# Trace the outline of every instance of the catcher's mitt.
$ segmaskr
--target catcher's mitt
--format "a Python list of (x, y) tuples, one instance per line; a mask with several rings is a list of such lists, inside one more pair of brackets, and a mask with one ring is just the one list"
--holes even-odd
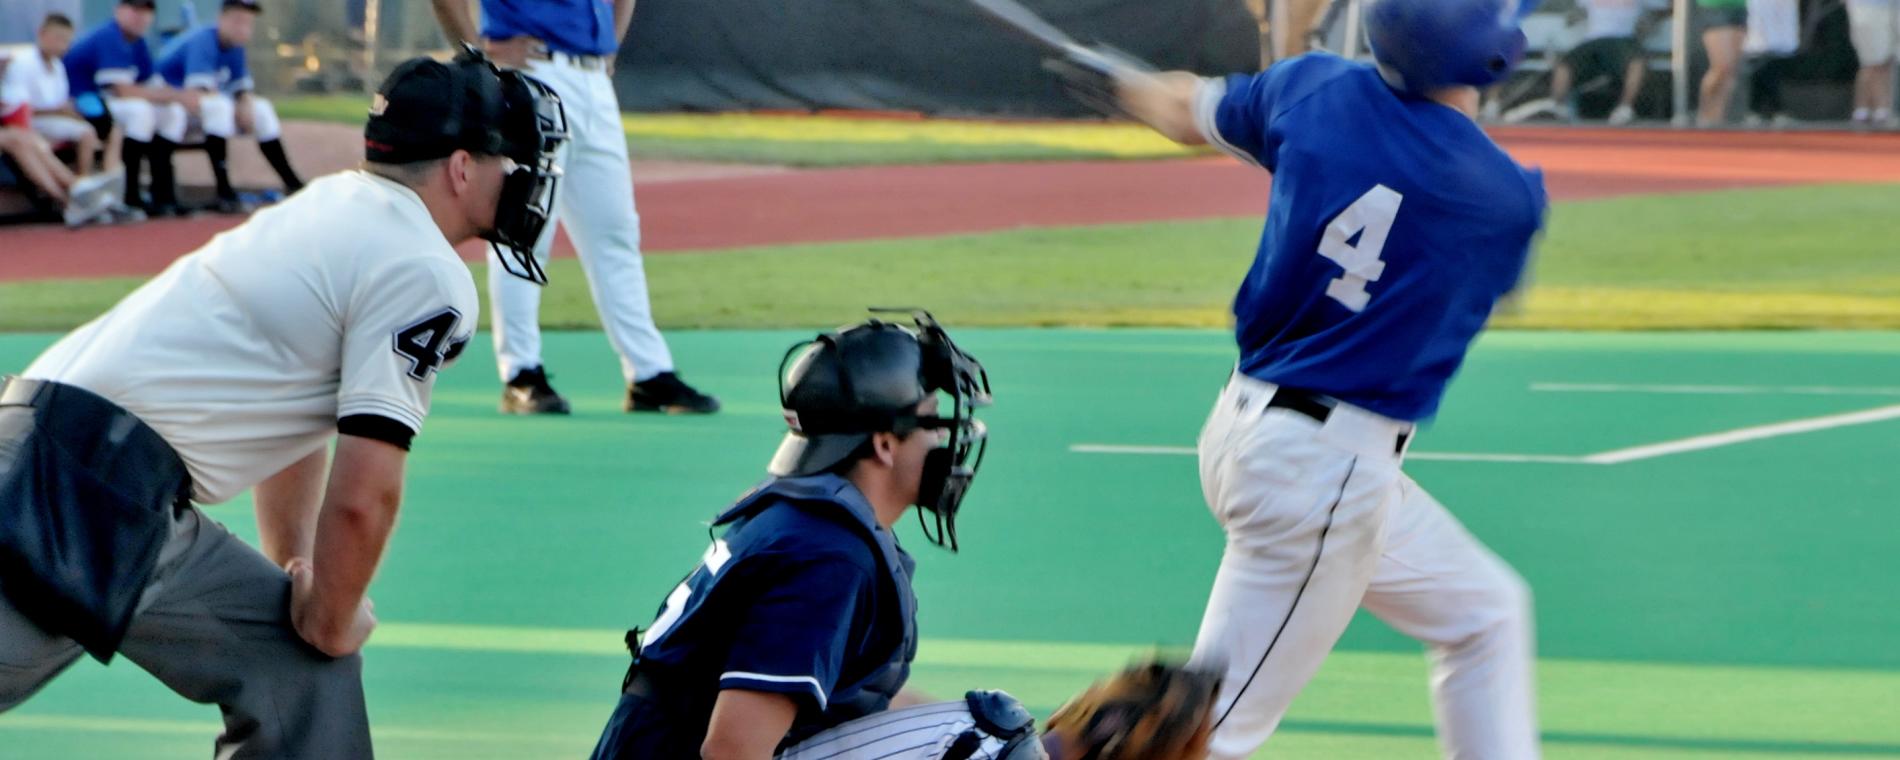
[(1056, 711), (1045, 725), (1045, 739), (1055, 760), (1197, 760), (1205, 757), (1213, 728), (1212, 715), (1220, 681), (1218, 674), (1161, 662), (1137, 663), (1112, 677), (1097, 682)]

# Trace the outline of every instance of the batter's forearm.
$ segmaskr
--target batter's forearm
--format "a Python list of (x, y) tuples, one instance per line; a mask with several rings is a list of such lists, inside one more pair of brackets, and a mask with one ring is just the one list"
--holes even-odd
[(1120, 104), (1128, 114), (1172, 140), (1185, 145), (1200, 145), (1206, 141), (1196, 123), (1195, 114), (1195, 101), (1203, 82), (1202, 77), (1183, 71), (1156, 73), (1130, 72), (1118, 77), (1116, 91)]
[(282, 567), (293, 557), (310, 557), (314, 550), (318, 516), (322, 501), (328, 458), (325, 449), (319, 449), (257, 485), (254, 490), (254, 506), (258, 524), (260, 549), (274, 563)]
[(476, 45), (479, 41), (479, 30), (469, 4), (466, 0), (432, 0), (433, 10), (446, 36), (450, 38), (451, 43), (461, 42)]

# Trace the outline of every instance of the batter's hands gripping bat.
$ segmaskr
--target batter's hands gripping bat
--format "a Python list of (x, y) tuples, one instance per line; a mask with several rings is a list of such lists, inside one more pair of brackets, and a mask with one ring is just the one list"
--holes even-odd
[(1084, 104), (1098, 111), (1113, 115), (1128, 115), (1121, 106), (1117, 92), (1117, 80), (1154, 72), (1154, 66), (1106, 45), (1085, 46), (1026, 7), (1016, 0), (969, 0), (973, 5), (988, 18), (1040, 48), (1045, 53), (1044, 68), (1057, 76), (1068, 93)]

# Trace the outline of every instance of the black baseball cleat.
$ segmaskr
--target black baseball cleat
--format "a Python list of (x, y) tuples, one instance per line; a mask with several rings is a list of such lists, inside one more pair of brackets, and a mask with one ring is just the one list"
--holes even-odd
[(571, 413), (570, 403), (551, 387), (548, 376), (542, 366), (518, 371), (504, 387), (499, 409), (500, 413), (521, 415), (550, 414), (566, 415)]
[(702, 393), (683, 382), (675, 373), (669, 371), (630, 385), (623, 409), (628, 412), (664, 412), (670, 414), (709, 414), (717, 412), (721, 406), (716, 398)]

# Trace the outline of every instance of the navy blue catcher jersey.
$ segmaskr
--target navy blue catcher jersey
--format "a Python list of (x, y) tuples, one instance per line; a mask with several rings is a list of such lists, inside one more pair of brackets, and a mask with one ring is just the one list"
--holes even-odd
[(1257, 379), (1321, 393), (1400, 421), (1428, 419), (1498, 299), (1516, 286), (1547, 204), (1541, 173), (1520, 167), (1469, 118), (1451, 107), (1390, 89), (1372, 66), (1317, 52), (1280, 63), (1261, 73), (1210, 81), (1197, 102), (1197, 119), (1210, 143), (1274, 174), (1267, 216), (1256, 257), (1233, 302), (1240, 371)]
[(788, 741), (795, 741), (845, 721), (884, 710), (905, 680), (916, 649), (915, 602), (910, 582), (915, 562), (876, 521), (871, 506), (850, 482), (833, 474), (769, 481), (719, 517), (714, 526), (728, 526), (707, 551), (702, 562), (668, 597), (642, 643), (639, 668), (672, 690), (667, 698), (705, 712), (684, 716), (680, 730), (704, 735), (718, 690), (735, 689), (789, 694), (800, 708)]

